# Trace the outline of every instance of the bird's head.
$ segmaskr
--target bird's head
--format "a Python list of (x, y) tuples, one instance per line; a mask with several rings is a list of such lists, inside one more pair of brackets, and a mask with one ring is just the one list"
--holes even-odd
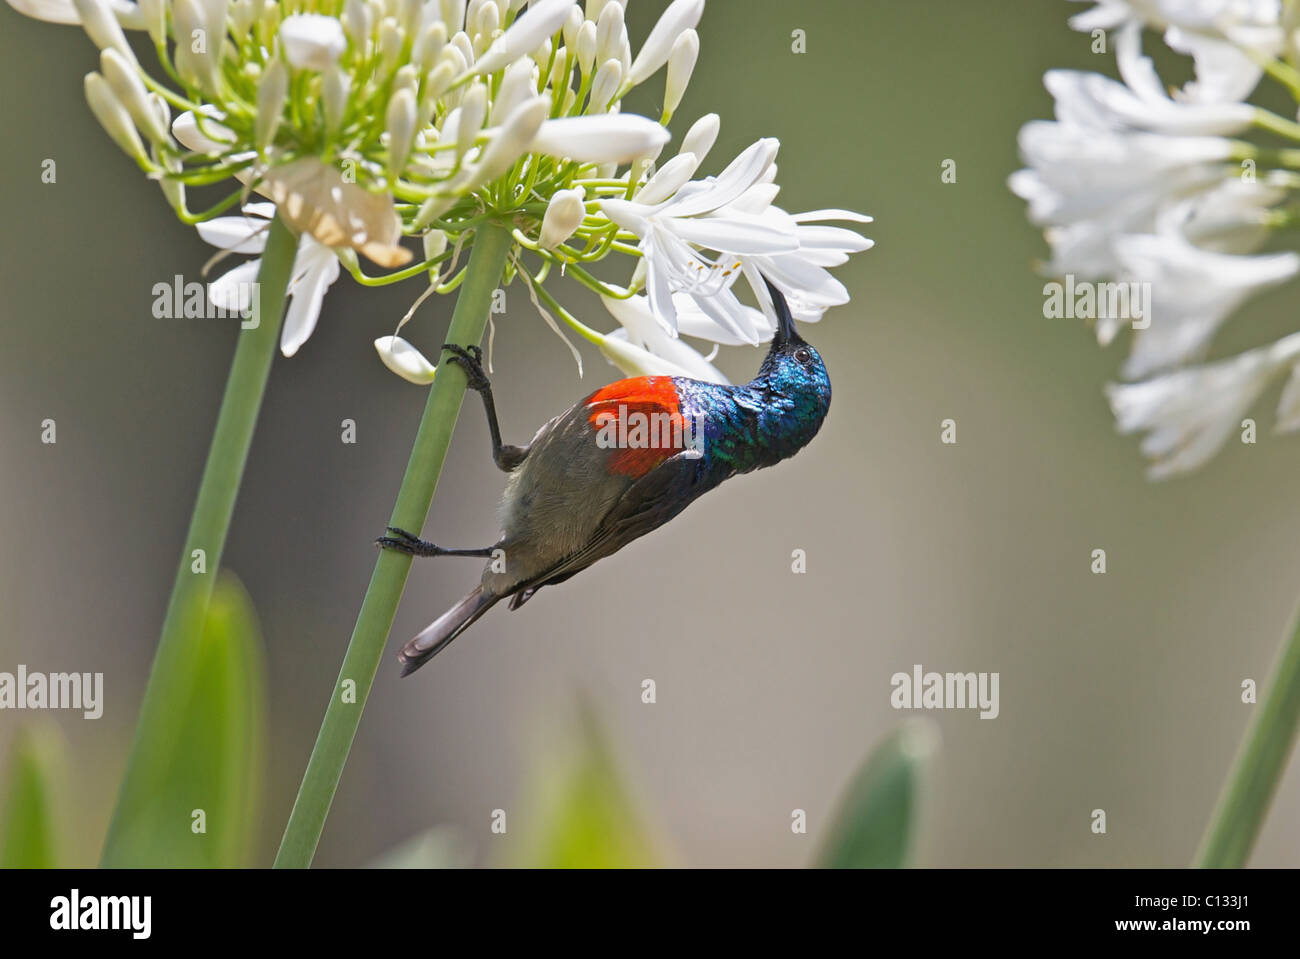
[(759, 372), (759, 377), (775, 392), (788, 397), (800, 399), (808, 414), (814, 416), (818, 426), (829, 408), (831, 393), (830, 379), (820, 353), (798, 334), (785, 295), (768, 278), (764, 278), (776, 316), (777, 328), (768, 353)]

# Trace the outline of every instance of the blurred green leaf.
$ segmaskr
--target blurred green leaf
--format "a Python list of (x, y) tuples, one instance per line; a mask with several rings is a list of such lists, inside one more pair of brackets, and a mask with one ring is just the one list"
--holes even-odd
[(59, 798), (67, 782), (67, 746), (61, 731), (50, 721), (39, 721), (20, 726), (14, 736), (4, 779), (5, 795), (0, 822), (0, 868), (56, 868), (60, 866), (61, 838), (64, 832)]
[(390, 848), (367, 864), (366, 868), (391, 869), (464, 868), (472, 864), (472, 856), (467, 841), (459, 831), (449, 826), (435, 826), (407, 839)]
[(935, 750), (937, 737), (928, 721), (918, 720), (905, 723), (884, 740), (869, 756), (850, 784), (843, 798), (817, 865), (826, 868), (899, 868), (907, 865), (915, 827), (920, 784), (926, 762)]
[(592, 711), (584, 705), (574, 748), (567, 755), (553, 757), (543, 765), (533, 790), (535, 797), (527, 816), (528, 838), (523, 865), (556, 868), (619, 868), (658, 865), (658, 857), (615, 766), (611, 749)]
[(266, 733), (266, 675), (261, 636), (253, 605), (238, 579), (224, 572), (216, 584), (204, 623), (201, 611), (186, 611), (188, 639), (181, 654), (155, 666), (166, 673), (157, 677), (166, 707), (158, 712), (171, 720), (164, 726), (137, 730), (138, 772), (133, 788), (121, 797), (110, 839), (101, 862), (106, 867), (220, 867), (248, 865), (260, 826), (260, 808)]

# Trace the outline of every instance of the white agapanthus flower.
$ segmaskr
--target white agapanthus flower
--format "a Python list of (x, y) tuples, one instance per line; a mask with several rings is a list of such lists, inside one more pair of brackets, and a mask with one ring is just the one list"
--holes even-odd
[(1164, 39), (1171, 48), (1193, 57), (1197, 77), (1179, 92), (1179, 98), (1194, 102), (1210, 103), (1240, 101), (1251, 94), (1263, 73), (1260, 63), (1272, 59), (1280, 53), (1284, 39), (1281, 18), (1281, 0), (1076, 0), (1097, 4), (1093, 8), (1070, 18), (1070, 26), (1084, 32), (1143, 26), (1164, 31)]
[[(704, 356), (677, 339), (678, 331), (719, 343), (757, 343), (772, 335), (763, 272), (786, 293), (797, 319), (814, 320), (849, 296), (828, 271), (871, 241), (821, 220), (869, 221), (844, 210), (792, 215), (774, 205), (776, 139), (760, 139), (715, 177), (695, 178), (717, 134), (718, 118), (710, 113), (690, 127), (675, 157), (655, 168), (698, 58), (705, 0), (672, 0), (638, 48), (632, 46), (620, 0), (284, 0), (280, 3), (216, 0), (8, 0), (24, 14), (58, 22), (79, 22), (102, 52), (101, 71), (87, 79), (87, 98), (100, 123), (162, 190), (185, 223), (206, 223), (237, 204), (256, 214), (249, 190), (272, 200), (278, 217), (304, 239), (283, 346), (291, 354), (314, 329), (322, 295), (341, 265), (368, 286), (424, 275), (437, 293), (454, 291), (462, 274), (461, 257), (483, 223), (510, 224), (514, 241), (503, 281), (520, 278), (540, 313), (558, 330), (566, 325), (625, 370), (695, 371), (707, 379), (719, 376)], [(610, 301), (626, 301), (610, 311), (620, 329), (607, 335), (578, 322), (544, 287), (552, 272), (576, 279)], [(427, 384), (435, 367), (397, 331), (375, 342), (384, 363), (407, 379)], [(144, 73), (122, 29), (147, 29), (163, 64), (164, 82)], [(639, 257), (627, 288), (611, 286), (589, 271), (596, 262), (614, 255)], [(659, 118), (623, 112), (625, 95), (660, 76)], [(216, 207), (192, 213), (186, 190), (227, 182), (232, 190)], [(214, 296), (224, 296), (257, 268), (248, 262), (213, 282)], [(732, 288), (743, 274), (758, 306), (743, 304)], [(363, 274), (357, 254), (394, 273), (378, 277)], [(418, 237), (426, 255), (419, 263), (403, 240)]]
[[(1294, 333), (1270, 345), (1251, 350), (1231, 358), (1158, 376), (1142, 382), (1110, 385), (1106, 390), (1121, 433), (1146, 432), (1140, 448), (1153, 462), (1148, 474), (1157, 480), (1204, 465), (1241, 427), (1241, 420), (1272, 381), (1300, 360), (1300, 333)], [(1278, 409), (1278, 429), (1288, 431), (1300, 428), (1300, 373), (1293, 372)]]
[[(768, 293), (759, 273), (767, 275), (786, 295), (795, 317), (805, 321), (817, 321), (828, 307), (848, 302), (847, 290), (823, 268), (845, 262), (848, 253), (869, 249), (872, 241), (846, 229), (802, 225), (822, 219), (849, 219), (869, 223), (871, 218), (844, 211), (820, 211), (792, 216), (772, 204), (778, 189), (772, 181), (779, 142), (768, 137), (748, 147), (719, 176), (677, 184), (671, 195), (663, 200), (654, 180), (632, 201), (613, 199), (601, 201), (601, 211), (640, 239), (650, 307), (672, 333), (677, 331), (676, 295), (685, 293), (717, 326), (721, 334), (756, 344), (764, 337), (754, 321), (755, 311), (742, 305), (731, 288), (740, 276), (745, 276), (758, 300), (766, 304)], [(681, 154), (679, 174), (693, 172), (694, 154)], [(662, 176), (673, 167), (670, 162), (657, 176)]]
[[(1079, 30), (1110, 30), (1121, 80), (1075, 71), (1049, 71), (1044, 80), (1056, 103), (1055, 122), (1032, 121), (1022, 129), (1019, 143), (1027, 168), (1012, 175), (1008, 186), (1029, 203), (1029, 219), (1043, 227), (1053, 255), (1043, 272), (1080, 281), (1119, 282), (1149, 291), (1145, 317), (1097, 317), (1097, 336), (1104, 344), (1130, 324), (1134, 328), (1132, 348), (1122, 374), (1135, 382), (1110, 387), (1108, 393), (1121, 431), (1148, 433), (1141, 448), (1154, 462), (1150, 474), (1159, 479), (1203, 465), (1241, 425), (1241, 418), (1272, 380), (1296, 364), (1296, 335), (1229, 359), (1200, 364), (1227, 318), (1253, 296), (1300, 274), (1300, 254), (1266, 249), (1275, 228), (1293, 221), (1285, 205), (1300, 186), (1300, 151), (1252, 141), (1256, 129), (1300, 143), (1300, 124), (1243, 101), (1267, 72), (1288, 80), (1295, 75), (1295, 63), (1269, 63), (1284, 51), (1281, 5), (1275, 0), (1101, 0), (1093, 8), (1070, 19)], [(1161, 30), (1169, 46), (1194, 57), (1196, 79), (1169, 95), (1140, 46), (1143, 27)], [(1279, 409), (1279, 430), (1300, 427), (1300, 385), (1294, 376)], [(1300, 101), (1300, 84), (1290, 91)]]

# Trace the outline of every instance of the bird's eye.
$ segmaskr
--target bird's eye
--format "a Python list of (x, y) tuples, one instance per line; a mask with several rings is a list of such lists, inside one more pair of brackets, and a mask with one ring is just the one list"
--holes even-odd
[(795, 359), (802, 365), (807, 366), (811, 363), (811, 353), (805, 348), (799, 348), (794, 355)]

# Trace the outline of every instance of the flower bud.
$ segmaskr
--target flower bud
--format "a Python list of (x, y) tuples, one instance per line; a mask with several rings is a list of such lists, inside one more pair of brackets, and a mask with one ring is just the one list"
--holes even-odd
[(146, 28), (155, 46), (165, 43), (167, 37), (166, 26), (166, 18), (167, 6), (164, 0), (139, 0), (138, 6)]
[(550, 250), (567, 240), (580, 226), (585, 215), (584, 194), (581, 188), (558, 190), (549, 203), (543, 218), (540, 234), (540, 244), (543, 249)]
[(654, 205), (663, 202), (673, 196), (694, 174), (699, 164), (694, 153), (680, 153), (657, 170), (636, 193), (634, 198), (639, 204)]
[(388, 174), (391, 181), (399, 178), (406, 165), (415, 131), (417, 111), (417, 102), (414, 90), (409, 87), (402, 87), (390, 99), (386, 113), (386, 130), (388, 138)]
[(627, 162), (660, 150), (670, 137), (668, 131), (657, 122), (635, 115), (606, 114), (595, 116), (567, 117), (545, 121), (529, 148), (533, 151), (590, 163)]
[(500, 12), (495, 3), (489, 0), (479, 6), (474, 17), (475, 21), (467, 32), (472, 34), (476, 56), (480, 56), (486, 52), (500, 30)]
[(441, 22), (435, 22), (425, 27), (421, 32), (412, 52), (412, 61), (422, 71), (428, 71), (437, 61), (437, 57), (447, 42), (447, 35), (446, 26)]
[(358, 50), (364, 51), (364, 46), (370, 34), (371, 26), (371, 19), (369, 10), (364, 0), (345, 0), (343, 16), (343, 22), (346, 32), (351, 38)]
[(674, 45), (668, 61), (664, 105), (664, 116), (671, 116), (677, 108), (686, 90), (699, 54), (699, 37), (694, 29), (686, 31), (680, 35)]
[(288, 69), (282, 60), (274, 57), (267, 66), (257, 90), (257, 111), (254, 127), (254, 145), (258, 151), (264, 153), (273, 141), (281, 122), (288, 91), (289, 77)]
[(462, 30), (465, 24), (466, 0), (440, 0), (440, 8), (443, 22), (446, 23), (448, 32), (452, 34)]
[(92, 112), (105, 130), (124, 152), (142, 164), (147, 164), (148, 160), (137, 130), (128, 111), (115, 96), (107, 81), (100, 74), (92, 72), (86, 75), (84, 83), (85, 95)]
[(551, 102), (549, 97), (537, 96), (522, 103), (499, 129), (496, 135), (483, 150), (478, 161), (474, 166), (462, 171), (455, 185), (457, 189), (469, 191), (500, 176), (529, 148), (550, 111)]
[(582, 10), (575, 5), (569, 9), (562, 27), (562, 35), (565, 46), (572, 50), (576, 50), (577, 38), (579, 32), (585, 21)]
[(172, 143), (166, 123), (162, 120), (134, 66), (115, 49), (106, 47), (101, 53), (101, 71), (117, 99), (128, 111), (135, 126), (153, 143)]
[(567, 61), (567, 52), (566, 48), (561, 48), (557, 53), (551, 68), (551, 72), (548, 83), (553, 91), (565, 90), (570, 88), (571, 66)]
[(327, 135), (332, 136), (339, 130), (346, 113), (350, 92), (351, 77), (335, 64), (325, 71), (322, 78), (322, 100), (323, 112)]
[(521, 102), (537, 93), (537, 68), (530, 58), (521, 58), (507, 67), (492, 105), (492, 122), (497, 125), (504, 121)]
[(395, 69), (401, 56), (405, 38), (400, 26), (394, 17), (384, 17), (380, 23), (379, 28), (379, 38), (380, 72), (386, 74)]
[(422, 242), (425, 260), (432, 260), (445, 252), (448, 244), (448, 237), (444, 231), (435, 229), (427, 231), (422, 238)]
[(633, 85), (639, 84), (650, 77), (668, 60), (677, 39), (684, 31), (692, 29), (698, 24), (705, 5), (704, 0), (674, 0), (663, 13), (636, 56), (629, 72), (628, 81)]
[(595, 24), (588, 21), (583, 23), (577, 35), (576, 50), (579, 67), (583, 76), (590, 74), (595, 60), (597, 40), (597, 29)]
[(611, 58), (620, 59), (622, 38), (624, 33), (624, 9), (619, 3), (607, 3), (601, 11), (597, 23), (596, 52), (596, 62), (603, 62)]
[(607, 112), (619, 89), (622, 79), (622, 65), (618, 59), (609, 59), (603, 63), (597, 71), (592, 83), (589, 99), (589, 112), (593, 114)]
[(491, 73), (528, 54), (546, 39), (564, 27), (572, 11), (576, 10), (573, 0), (538, 0), (514, 20), (513, 24), (490, 45), (474, 68), (475, 73)]
[(688, 153), (693, 153), (701, 164), (714, 144), (718, 135), (720, 127), (720, 117), (715, 113), (710, 113), (701, 117), (691, 126), (682, 140), (679, 152), (683, 154)]
[(475, 82), (465, 93), (461, 104), (457, 127), (456, 159), (460, 160), (475, 143), (477, 137), (481, 131), (486, 116), (487, 102), (487, 90), (483, 83)]
[(464, 31), (460, 31), (453, 36), (450, 41), (450, 45), (460, 52), (463, 61), (465, 65), (463, 72), (469, 69), (469, 67), (475, 63), (477, 56), (470, 39)]
[(100, 50), (114, 49), (134, 66), (137, 62), (120, 25), (107, 0), (72, 0), (80, 21), (87, 34)]
[(437, 66), (426, 75), (422, 90), (422, 97), (435, 100), (443, 95), (454, 81), (458, 74), (457, 65), (449, 60), (443, 59)]
[(172, 21), (176, 44), (174, 51), (175, 68), (184, 82), (210, 92), (217, 89), (217, 68), (220, 51), (220, 37), (213, 35), (208, 26), (206, 11), (199, 0), (174, 0)]
[(375, 340), (374, 344), (381, 360), (387, 368), (409, 382), (418, 385), (428, 385), (435, 379), (436, 367), (418, 350), (407, 341), (397, 336), (384, 336)]
[(279, 28), (279, 37), (288, 63), (295, 68), (323, 72), (337, 63), (346, 48), (347, 40), (342, 23), (335, 17), (316, 14), (292, 14), (284, 19)]

